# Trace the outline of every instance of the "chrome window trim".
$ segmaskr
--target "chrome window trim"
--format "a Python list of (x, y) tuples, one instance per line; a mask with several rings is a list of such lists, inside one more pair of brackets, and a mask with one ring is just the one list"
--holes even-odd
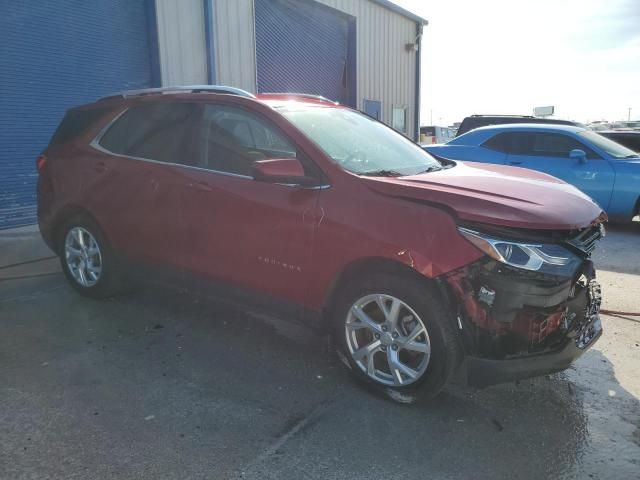
[[(140, 157), (116, 153), (109, 150), (100, 145), (101, 139), (115, 122), (131, 108), (127, 107), (110, 121), (96, 136), (89, 145), (96, 150), (102, 153), (122, 158), (141, 161), (161, 165), (165, 165), (183, 168), (226, 176), (250, 180), (255, 181), (252, 176), (245, 175), (194, 166), (171, 162), (166, 162)], [(318, 189), (325, 189), (330, 187), (330, 184), (321, 185), (310, 187), (303, 187), (299, 184), (288, 184), (276, 183), (273, 185), (278, 185), (296, 188), (301, 188), (313, 190)]]
[(206, 172), (214, 173), (222, 175), (253, 180), (253, 177), (245, 175), (237, 174), (198, 167), (177, 163), (171, 162), (165, 162), (151, 159), (115, 153), (106, 149), (97, 143), (95, 144), (92, 142), (91, 146), (95, 149), (103, 153), (122, 158), (141, 161), (161, 165), (176, 167)]
[(105, 152), (112, 153), (99, 145), (99, 142), (113, 124), (123, 115), (131, 108), (127, 107), (119, 113), (109, 122), (103, 127), (89, 145), (93, 147), (99, 146), (101, 150)]

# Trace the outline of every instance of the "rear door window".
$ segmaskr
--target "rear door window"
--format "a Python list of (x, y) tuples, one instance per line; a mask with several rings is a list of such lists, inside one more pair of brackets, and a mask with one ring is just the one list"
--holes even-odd
[(502, 133), (494, 136), (485, 141), (482, 145), (484, 147), (496, 151), (504, 153), (509, 153), (508, 146), (508, 140), (507, 136), (508, 134)]
[(190, 103), (168, 102), (162, 102), (132, 107), (119, 117), (99, 141), (99, 145), (110, 152), (118, 154), (163, 162), (190, 165), (193, 158), (193, 154), (188, 147), (187, 138), (197, 117), (198, 106)]
[(510, 154), (526, 154), (530, 150), (530, 146), (532, 139), (531, 135), (525, 132), (504, 132), (496, 135), (485, 141), (481, 146), (500, 152)]

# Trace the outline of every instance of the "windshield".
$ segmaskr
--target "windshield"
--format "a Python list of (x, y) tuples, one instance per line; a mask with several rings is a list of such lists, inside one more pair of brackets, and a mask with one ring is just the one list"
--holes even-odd
[(638, 154), (632, 150), (593, 131), (584, 131), (577, 134), (584, 138), (611, 156), (618, 159), (638, 157)]
[(415, 144), (402, 135), (365, 115), (351, 110), (335, 108), (300, 106), (286, 106), (278, 109), (284, 116), (309, 137), (334, 161), (344, 169), (357, 174), (372, 175), (411, 175), (442, 168), (439, 162)]

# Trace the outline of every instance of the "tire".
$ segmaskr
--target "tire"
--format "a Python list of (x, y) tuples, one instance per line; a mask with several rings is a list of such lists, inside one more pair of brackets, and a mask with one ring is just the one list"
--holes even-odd
[[(107, 241), (103, 232), (95, 222), (89, 218), (81, 215), (70, 219), (61, 227), (57, 243), (62, 270), (72, 287), (83, 296), (99, 299), (112, 296), (120, 292), (122, 288), (116, 257)], [(81, 238), (84, 245), (80, 245)]]
[[(404, 276), (384, 274), (375, 274), (352, 282), (338, 295), (332, 315), (334, 339), (341, 359), (359, 382), (375, 391), (402, 403), (412, 403), (417, 397), (430, 398), (440, 392), (452, 377), (462, 357), (462, 350), (454, 326), (454, 322), (437, 291), (425, 282)], [(395, 327), (390, 319), (397, 310)], [(363, 352), (373, 351), (373, 354), (362, 357)], [(410, 369), (401, 368), (397, 361)], [(389, 316), (385, 316), (381, 302)], [(369, 320), (373, 320), (376, 325), (371, 325)]]

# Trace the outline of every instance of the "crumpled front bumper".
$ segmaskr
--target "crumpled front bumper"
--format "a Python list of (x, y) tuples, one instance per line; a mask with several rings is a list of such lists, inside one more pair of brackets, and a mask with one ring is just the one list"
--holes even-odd
[(589, 348), (595, 343), (602, 333), (602, 327), (598, 314), (586, 325), (586, 330), (590, 331), (587, 342), (579, 347), (578, 338), (584, 335), (584, 331), (580, 332), (574, 332), (574, 338), (567, 341), (565, 346), (558, 351), (507, 359), (495, 360), (471, 356), (466, 357), (463, 366), (466, 376), (467, 383), (472, 386), (481, 387), (523, 379), (562, 371), (566, 369)]
[(504, 270), (489, 262), (483, 262), (447, 276), (446, 281), (449, 293), (457, 310), (458, 325), (466, 353), (462, 368), (468, 384), (479, 387), (558, 372), (565, 369), (595, 343), (603, 332), (599, 315), (601, 300), (600, 286), (596, 281), (592, 262), (587, 260), (572, 279), (551, 279)]

